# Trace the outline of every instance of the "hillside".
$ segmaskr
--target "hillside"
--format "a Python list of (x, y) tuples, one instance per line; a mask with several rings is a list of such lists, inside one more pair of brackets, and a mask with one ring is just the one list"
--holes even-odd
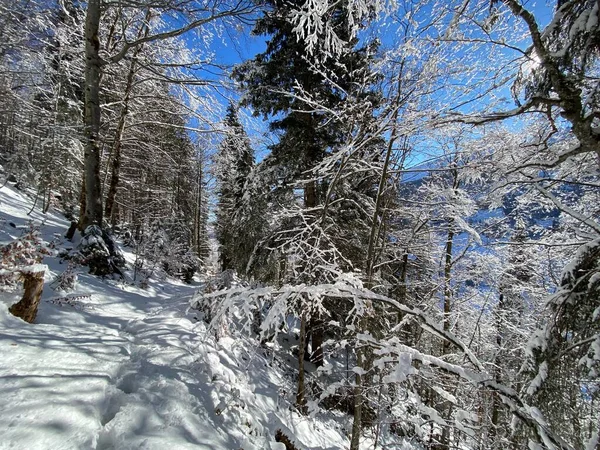
[[(76, 289), (67, 293), (54, 290), (52, 282), (67, 266), (56, 256), (48, 256), (43, 262), (48, 265), (42, 301), (36, 322), (30, 325), (11, 315), (7, 308), (19, 298), (19, 292), (0, 292), (0, 347), (3, 357), (0, 363), (1, 394), (0, 423), (0, 449), (208, 449), (284, 449), (283, 444), (275, 443), (275, 432), (280, 429), (296, 443), (296, 447), (329, 450), (346, 448), (349, 444), (343, 428), (349, 426), (350, 418), (339, 414), (311, 418), (298, 415), (293, 409), (294, 383), (281, 360), (287, 355), (262, 348), (255, 340), (233, 330), (217, 339), (189, 306), (191, 298), (204, 286), (198, 278), (190, 286), (169, 278), (162, 280), (150, 279), (148, 289), (142, 289), (131, 283), (92, 277), (79, 267)], [(25, 194), (6, 186), (0, 190), (1, 241), (5, 243), (19, 236), (30, 220), (39, 225), (43, 240), (55, 242), (57, 249), (74, 245), (61, 238), (69, 223), (55, 213), (26, 215), (33, 205)], [(124, 249), (127, 260), (134, 257)]]

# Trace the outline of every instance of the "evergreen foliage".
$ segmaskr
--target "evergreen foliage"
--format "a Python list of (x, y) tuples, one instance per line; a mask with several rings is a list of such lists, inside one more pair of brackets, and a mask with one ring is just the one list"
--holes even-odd
[[(240, 273), (244, 273), (249, 256), (254, 248), (256, 231), (248, 216), (238, 214), (242, 206), (245, 186), (254, 164), (254, 158), (248, 137), (239, 121), (237, 108), (231, 102), (228, 107), (226, 117), (224, 122), (225, 136), (215, 157), (213, 168), (217, 184), (216, 192), (218, 200), (216, 212), (215, 230), (217, 242), (219, 243), (219, 259), (222, 272), (234, 268)], [(241, 218), (244, 223), (239, 223)]]

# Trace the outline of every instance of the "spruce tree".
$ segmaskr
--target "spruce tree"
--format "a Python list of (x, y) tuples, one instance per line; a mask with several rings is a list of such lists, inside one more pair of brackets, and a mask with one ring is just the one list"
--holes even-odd
[[(302, 2), (285, 2), (278, 0), (270, 0), (266, 3), (271, 8), (257, 21), (253, 34), (269, 36), (266, 51), (235, 68), (233, 76), (245, 90), (243, 103), (253, 107), (256, 114), (271, 119), (270, 128), (278, 137), (278, 142), (270, 147), (271, 152), (260, 165), (269, 202), (276, 208), (283, 208), (298, 204), (296, 196), (300, 188), (303, 192), (303, 216), (309, 223), (321, 217), (327, 191), (344, 190), (341, 186), (329, 190), (333, 173), (316, 173), (315, 167), (349, 140), (349, 136), (362, 126), (362, 133), (368, 128), (364, 123), (379, 103), (380, 98), (363, 85), (369, 78), (369, 66), (374, 52), (372, 45), (355, 50), (357, 40), (351, 38), (348, 32), (346, 3), (341, 3), (332, 8), (329, 18), (344, 46), (339, 55), (322, 55), (309, 52), (306, 43), (300, 39), (289, 20), (290, 12)], [(371, 159), (372, 145), (360, 154), (356, 153), (354, 159)], [(306, 282), (332, 281), (319, 278), (319, 271), (312, 271)], [(292, 228), (297, 224), (289, 216), (277, 226)], [(359, 188), (373, 195), (373, 184), (368, 182)], [(330, 207), (326, 213), (335, 214), (334, 208)], [(359, 253), (352, 249), (351, 260)], [(339, 115), (332, 115), (331, 111), (339, 111)], [(362, 182), (367, 177), (359, 176)]]
[[(233, 73), (234, 78), (240, 82), (245, 90), (244, 103), (253, 107), (257, 114), (272, 118), (270, 128), (279, 134), (279, 142), (271, 146), (267, 164), (275, 168), (280, 186), (288, 188), (306, 172), (314, 167), (325, 155), (327, 150), (341, 141), (342, 128), (325, 113), (323, 107), (334, 109), (344, 101), (344, 88), (348, 88), (352, 81), (349, 76), (357, 64), (365, 64), (356, 57), (356, 52), (348, 51), (338, 58), (328, 58), (320, 62), (318, 68), (312, 64), (315, 56), (307, 52), (305, 43), (299, 39), (288, 17), (296, 2), (284, 2), (280, 0), (270, 0), (266, 3), (272, 8), (255, 24), (254, 35), (270, 36), (266, 51), (237, 67)], [(303, 185), (305, 208), (312, 208), (319, 204), (322, 196), (316, 182), (308, 181)], [(344, 9), (340, 4), (332, 13), (338, 18), (339, 26), (343, 31)], [(316, 109), (303, 98), (304, 93), (310, 94), (320, 107)], [(350, 42), (348, 49), (355, 43)]]
[[(368, 69), (370, 51), (366, 49), (355, 50), (356, 40), (351, 39), (347, 31), (348, 14), (344, 2), (332, 7), (329, 18), (340, 38), (346, 43), (339, 55), (313, 54), (299, 37), (289, 19), (292, 10), (302, 3), (269, 0), (270, 9), (257, 23), (253, 33), (269, 37), (266, 51), (236, 68), (233, 75), (247, 91), (243, 101), (265, 117), (271, 117), (271, 130), (278, 133), (279, 141), (270, 147), (271, 153), (261, 164), (270, 204), (281, 211), (262, 248), (279, 248), (282, 252), (278, 266), (280, 282), (316, 284), (334, 282), (341, 271), (352, 271), (351, 258), (363, 259), (349, 242), (356, 231), (338, 233), (345, 228), (337, 222), (358, 216), (344, 212), (344, 207), (363, 209), (354, 202), (338, 202), (332, 208), (327, 198), (347, 191), (348, 183), (342, 182), (334, 189), (329, 189), (333, 180), (340, 181), (334, 169), (322, 174), (317, 168), (326, 158), (352, 140), (351, 136), (361, 127), (362, 117), (369, 116), (376, 102), (370, 104), (367, 111), (357, 108), (350, 114), (347, 106), (356, 106)], [(302, 412), (306, 410), (304, 374), (304, 359), (310, 359), (317, 365), (323, 365), (324, 311), (318, 310), (306, 299), (298, 298), (295, 305), (300, 315), (299, 374), (296, 404)], [(303, 192), (303, 207), (299, 207), (299, 199), (295, 198), (300, 188)], [(307, 351), (309, 338), (312, 342), (312, 354)], [(353, 151), (355, 159), (365, 156)], [(339, 169), (339, 162), (332, 165)], [(270, 257), (262, 255), (263, 261)]]
[(241, 272), (245, 269), (244, 258), (252, 249), (244, 248), (251, 244), (252, 239), (244, 239), (245, 230), (243, 224), (236, 226), (236, 214), (242, 204), (244, 193), (244, 186), (254, 163), (253, 152), (247, 135), (238, 118), (238, 112), (234, 104), (229, 104), (224, 124), (226, 131), (226, 135), (215, 158), (215, 175), (217, 183), (217, 203), (215, 232), (219, 248), (221, 270), (235, 269)]

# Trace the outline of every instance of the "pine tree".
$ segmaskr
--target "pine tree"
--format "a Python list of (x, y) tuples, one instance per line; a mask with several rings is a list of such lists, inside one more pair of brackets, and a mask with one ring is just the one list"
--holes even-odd
[[(277, 0), (267, 2), (271, 9), (265, 13), (264, 17), (258, 20), (253, 33), (270, 37), (266, 51), (236, 68), (233, 74), (245, 90), (244, 103), (253, 107), (256, 113), (278, 118), (271, 121), (271, 129), (279, 134), (279, 142), (271, 146), (271, 153), (266, 164), (271, 166), (277, 173), (277, 180), (270, 180), (285, 190), (297, 182), (324, 157), (328, 149), (341, 142), (343, 129), (325, 113), (321, 107), (336, 108), (344, 99), (344, 88), (348, 88), (351, 82), (349, 76), (357, 64), (365, 64), (350, 49), (355, 42), (348, 44), (347, 52), (340, 59), (328, 58), (317, 68), (312, 62), (314, 55), (308, 53), (305, 45), (297, 36), (292, 24), (288, 20), (289, 13), (296, 4)], [(322, 188), (314, 179), (303, 182), (305, 208), (315, 208), (322, 200)], [(333, 12), (342, 29), (344, 8), (340, 4)], [(306, 93), (310, 94), (321, 110), (316, 109), (303, 97)]]

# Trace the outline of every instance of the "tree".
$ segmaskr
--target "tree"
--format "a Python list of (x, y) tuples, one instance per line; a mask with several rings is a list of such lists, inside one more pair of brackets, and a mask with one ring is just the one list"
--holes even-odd
[(34, 187), (37, 191), (35, 202), (45, 212), (52, 203), (59, 204), (66, 211), (72, 209), (76, 200), (77, 182), (80, 157), (80, 127), (78, 123), (81, 116), (80, 101), (83, 70), (79, 57), (78, 49), (66, 45), (81, 38), (81, 28), (76, 20), (81, 11), (76, 1), (66, 1), (62, 8), (54, 2), (33, 2), (8, 2), (0, 4), (3, 18), (0, 26), (3, 42), (0, 55), (3, 77), (0, 90), (5, 106), (0, 114), (0, 158), (6, 171), (21, 182), (20, 186)]
[(248, 235), (247, 230), (248, 224), (235, 224), (235, 217), (242, 204), (244, 193), (244, 188), (254, 163), (253, 153), (247, 135), (239, 121), (237, 109), (231, 102), (228, 107), (224, 125), (226, 134), (215, 157), (213, 168), (217, 184), (217, 204), (215, 228), (217, 241), (219, 245), (219, 255), (222, 271), (235, 268), (239, 272), (245, 272), (245, 265), (239, 254), (248, 254), (253, 248), (243, 250), (244, 246), (252, 245), (252, 239)]
[[(534, 12), (517, 0), (493, 1), (489, 32), (482, 40), (491, 46), (503, 47), (505, 52), (516, 56), (516, 66), (504, 66), (504, 71), (511, 71), (512, 91), (516, 107), (512, 109), (497, 109), (466, 114), (451, 114), (455, 119), (475, 124), (481, 124), (508, 119), (525, 121), (525, 114), (536, 117), (537, 123), (524, 128), (531, 133), (523, 138), (519, 154), (512, 153), (507, 183), (522, 187), (519, 197), (532, 196), (540, 204), (560, 210), (560, 222), (570, 230), (572, 239), (582, 246), (557, 283), (559, 292), (564, 292), (562, 286), (571, 286), (565, 290), (577, 289), (569, 281), (572, 268), (587, 258), (576, 255), (593, 254), (594, 243), (600, 231), (596, 214), (586, 207), (590, 195), (598, 194), (597, 178), (592, 174), (597, 170), (600, 145), (597, 125), (599, 104), (594, 79), (598, 64), (597, 42), (600, 36), (597, 1), (557, 1), (549, 24), (542, 28)], [(553, 296), (544, 323), (534, 337), (534, 350), (529, 394), (541, 393), (536, 401), (554, 427), (569, 423), (564, 437), (573, 446), (593, 445), (593, 427), (584, 432), (578, 413), (557, 416), (556, 411), (572, 411), (579, 408), (591, 408), (594, 403), (582, 399), (581, 386), (590, 382), (590, 378), (580, 376), (566, 377), (567, 366), (576, 371), (571, 352), (585, 354), (585, 337), (573, 348), (571, 338), (579, 335), (580, 325), (592, 330), (594, 326), (589, 321), (590, 297), (582, 292), (578, 296)], [(456, 16), (456, 28), (447, 34), (448, 40), (466, 43), (472, 47), (476, 45), (472, 28), (468, 25), (477, 14), (476, 9), (459, 10)], [(521, 50), (515, 35), (502, 37), (494, 23), (498, 21), (524, 27), (527, 42), (525, 50)], [(594, 268), (585, 264), (580, 275), (595, 272)], [(587, 283), (591, 293), (595, 291), (594, 283)], [(568, 297), (573, 310), (562, 302)], [(551, 396), (554, 402), (551, 407), (547, 406)], [(492, 85), (489, 92), (496, 92), (497, 87)], [(596, 417), (597, 412), (590, 412), (588, 417)], [(563, 329), (558, 335), (549, 331)]]
[[(87, 5), (85, 24), (85, 54), (86, 58), (85, 77), (85, 99), (84, 104), (85, 118), (84, 122), (85, 150), (84, 154), (85, 206), (81, 223), (83, 229), (92, 224), (102, 225), (103, 215), (100, 172), (100, 163), (101, 159), (99, 137), (101, 115), (100, 98), (100, 86), (102, 73), (106, 64), (114, 64), (124, 59), (134, 49), (143, 44), (177, 37), (195, 29), (226, 18), (238, 18), (243, 21), (253, 10), (253, 5), (248, 2), (229, 2), (225, 0), (214, 0), (205, 5), (195, 2), (179, 4), (168, 1), (151, 2), (148, 6), (164, 8), (165, 13), (172, 12), (179, 20), (170, 21), (171, 28), (164, 31), (150, 32), (132, 40), (122, 40), (107, 58), (100, 57), (101, 45), (99, 32), (103, 5), (102, 0), (90, 0)], [(125, 2), (119, 7), (140, 8), (137, 2)], [(122, 35), (126, 36), (126, 30), (121, 30)]]
[(100, 105), (100, 93), (101, 67), (99, 31), (101, 14), (101, 0), (89, 0), (87, 7), (85, 25), (85, 56), (86, 64), (85, 68), (84, 111), (84, 175), (85, 209), (82, 213), (81, 224), (81, 229), (85, 230), (90, 225), (102, 226), (102, 204), (100, 170), (100, 146), (99, 137), (101, 112)]
[[(110, 183), (106, 197), (104, 215), (114, 225), (116, 216), (115, 211), (115, 200), (120, 179), (120, 169), (122, 156), (123, 136), (129, 113), (130, 104), (134, 86), (135, 77), (137, 70), (137, 59), (144, 46), (140, 45), (135, 48), (132, 53), (132, 58), (129, 64), (123, 95), (122, 105), (118, 120), (118, 123), (110, 153), (108, 160), (112, 159)], [(150, 8), (148, 8), (144, 20), (137, 33), (137, 38), (148, 37), (150, 22), (152, 17)]]
[[(549, 111), (558, 108), (562, 117), (570, 123), (571, 129), (579, 144), (563, 154), (557, 160), (546, 163), (555, 166), (570, 156), (590, 152), (600, 155), (600, 136), (595, 130), (594, 120), (599, 118), (598, 100), (594, 83), (589, 76), (596, 66), (598, 42), (600, 36), (597, 3), (592, 0), (578, 1), (557, 1), (553, 19), (542, 32), (534, 15), (517, 0), (503, 0), (494, 2), (498, 6), (501, 2), (516, 17), (525, 22), (532, 44), (524, 53), (523, 57), (533, 62), (534, 66), (529, 74), (522, 70), (513, 85), (513, 91), (518, 107), (515, 111), (508, 113), (497, 113), (488, 118), (493, 119), (504, 118), (538, 108)], [(520, 104), (519, 97), (522, 92), (524, 102)]]
[[(340, 163), (347, 170), (349, 158), (354, 163), (362, 156), (369, 161), (373, 154), (366, 145), (361, 151), (351, 150), (352, 157), (340, 159), (341, 150), (354, 140), (354, 133), (366, 132), (369, 137), (363, 144), (372, 138), (368, 119), (377, 105), (377, 96), (369, 91), (369, 84), (376, 80), (369, 75), (368, 65), (374, 50), (370, 45), (355, 51), (356, 42), (344, 30), (348, 18), (345, 4), (339, 4), (330, 11), (332, 20), (347, 39), (339, 58), (311, 52), (297, 37), (295, 28), (287, 19), (300, 3), (284, 3), (277, 0), (270, 2), (271, 9), (257, 23), (253, 33), (269, 36), (266, 51), (236, 68), (233, 75), (246, 90), (243, 102), (254, 107), (257, 114), (268, 116), (279, 115), (271, 124), (271, 130), (279, 132), (278, 142), (271, 147), (271, 153), (262, 164), (272, 186), (271, 203), (281, 208), (270, 236), (263, 240), (264, 247), (281, 249), (284, 268), (282, 281), (317, 283), (334, 281), (340, 271), (352, 270), (352, 258), (360, 268), (363, 257), (359, 249), (361, 242), (349, 238), (358, 232), (338, 225), (351, 217), (360, 226), (366, 223), (367, 218), (353, 198), (346, 203), (344, 195), (351, 192), (349, 180), (335, 177), (335, 164)], [(304, 360), (307, 356), (318, 365), (323, 365), (323, 320), (326, 310), (313, 307), (303, 296), (296, 304), (300, 321), (298, 392), (296, 402), (301, 411), (305, 411)], [(362, 190), (372, 191), (372, 178), (366, 174), (357, 184), (363, 183)], [(300, 188), (303, 192), (302, 207), (298, 207), (294, 195)], [(358, 105), (365, 107), (363, 119), (359, 118)], [(312, 343), (312, 353), (308, 352), (309, 336)], [(330, 164), (331, 170), (322, 170)]]

